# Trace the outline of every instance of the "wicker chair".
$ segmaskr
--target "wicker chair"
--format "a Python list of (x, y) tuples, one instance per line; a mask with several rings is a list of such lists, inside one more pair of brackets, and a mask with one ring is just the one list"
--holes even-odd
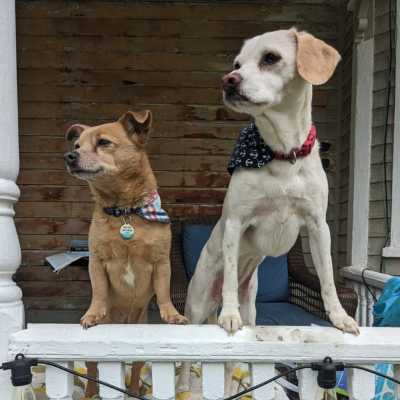
[[(318, 278), (309, 272), (305, 264), (300, 238), (295, 245), (290, 251), (288, 255), (289, 289), (290, 289), (289, 302), (300, 307), (322, 319), (329, 320), (322, 301), (320, 285)], [(171, 254), (172, 271), (171, 282), (171, 295), (173, 303), (178, 310), (183, 313), (187, 294), (188, 280), (185, 272), (182, 247), (182, 229), (183, 223), (202, 224), (214, 224), (217, 218), (207, 217), (198, 217), (200, 218), (183, 221), (174, 221), (172, 225), (172, 232), (173, 236)], [(353, 289), (338, 286), (337, 290), (340, 301), (348, 314), (354, 317), (357, 309), (358, 301), (357, 295)]]

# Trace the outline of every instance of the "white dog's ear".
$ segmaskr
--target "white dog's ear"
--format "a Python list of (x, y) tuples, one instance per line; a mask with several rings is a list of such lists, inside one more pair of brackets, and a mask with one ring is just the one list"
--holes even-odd
[(152, 122), (152, 114), (150, 110), (144, 110), (140, 111), (128, 111), (119, 118), (119, 122), (123, 125), (127, 133), (131, 135), (136, 134), (139, 140), (142, 144), (145, 144), (147, 140), (150, 133)]
[(300, 76), (305, 80), (314, 85), (320, 85), (326, 83), (332, 76), (338, 63), (342, 59), (336, 49), (306, 32), (300, 32), (294, 31), (297, 39), (297, 69)]
[(83, 131), (88, 128), (89, 128), (89, 126), (80, 124), (75, 124), (71, 126), (70, 126), (67, 131), (65, 135), (65, 139), (68, 141), (72, 141), (78, 139)]

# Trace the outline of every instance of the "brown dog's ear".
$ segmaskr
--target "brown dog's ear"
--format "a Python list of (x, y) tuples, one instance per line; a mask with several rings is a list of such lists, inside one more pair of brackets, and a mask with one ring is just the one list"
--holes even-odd
[(143, 110), (141, 111), (128, 111), (120, 117), (118, 121), (122, 124), (127, 133), (130, 135), (136, 134), (139, 140), (143, 144), (145, 144), (148, 138), (150, 132), (152, 121), (152, 116), (151, 111), (147, 110)]
[(65, 139), (68, 141), (74, 141), (79, 138), (81, 134), (85, 129), (89, 128), (89, 126), (80, 124), (73, 124), (75, 125), (70, 126), (67, 131), (65, 135)]
[(328, 81), (333, 74), (338, 63), (341, 59), (340, 55), (334, 48), (306, 32), (295, 32), (297, 40), (297, 69), (300, 76), (308, 82), (314, 85), (321, 85)]

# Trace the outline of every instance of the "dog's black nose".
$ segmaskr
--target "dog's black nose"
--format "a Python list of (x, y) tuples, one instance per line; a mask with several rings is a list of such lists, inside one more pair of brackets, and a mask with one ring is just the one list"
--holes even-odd
[(72, 151), (64, 154), (64, 159), (66, 163), (71, 164), (75, 163), (78, 159), (79, 157), (79, 153), (76, 151)]
[(222, 78), (222, 85), (224, 90), (227, 91), (234, 89), (238, 87), (242, 80), (242, 78), (240, 74), (236, 72), (233, 72), (226, 75)]

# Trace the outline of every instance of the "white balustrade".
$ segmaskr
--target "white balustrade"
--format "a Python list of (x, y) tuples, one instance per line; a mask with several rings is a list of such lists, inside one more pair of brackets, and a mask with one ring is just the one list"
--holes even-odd
[(224, 379), (225, 371), (223, 363), (213, 363), (204, 362), (202, 365), (202, 386), (203, 396), (205, 400), (221, 400), (224, 396)]
[[(395, 376), (399, 377), (400, 355), (400, 328), (362, 328), (359, 336), (343, 333), (333, 328), (321, 327), (268, 327), (244, 328), (232, 337), (219, 327), (210, 325), (197, 326), (137, 325), (105, 325), (92, 328), (86, 331), (77, 325), (47, 324), (33, 324), (11, 336), (9, 348), (9, 359), (21, 352), (30, 357), (37, 357), (63, 363), (90, 360), (98, 361), (99, 378), (124, 389), (124, 363), (128, 361), (152, 361), (153, 398), (159, 400), (175, 399), (175, 362), (190, 361), (202, 363), (202, 395), (205, 400), (221, 400), (224, 396), (224, 362), (248, 362), (253, 386), (276, 375), (275, 362), (288, 362), (300, 365), (322, 360), (328, 355), (334, 360), (373, 368), (376, 363), (385, 362), (395, 364)], [(71, 400), (72, 377), (68, 374), (47, 366), (47, 394), (51, 400)], [(362, 371), (349, 369), (349, 388), (352, 400), (371, 400), (374, 396), (375, 376)], [(298, 372), (300, 399), (305, 400), (321, 400), (322, 391), (316, 383), (317, 372), (306, 369)], [(256, 390), (253, 394), (253, 399), (274, 400), (283, 399), (276, 382)], [(100, 392), (102, 399), (123, 400), (123, 395), (110, 389), (101, 387)]]
[[(19, 169), (18, 128), (17, 85), (16, 46), (15, 0), (0, 0), (0, 49), (2, 55), (0, 61), (0, 134), (1, 151), (0, 160), (0, 359), (4, 360), (7, 354), (7, 343), (10, 333), (22, 328), (24, 317), (21, 291), (12, 280), (12, 276), (20, 265), (21, 255), (19, 243), (13, 218), (14, 214), (13, 205), (18, 199), (20, 194), (16, 182)], [(0, 399), (5, 399), (10, 396), (10, 388), (7, 375), (3, 373), (0, 377)]]
[[(346, 267), (341, 269), (340, 270), (340, 274), (345, 279), (347, 287), (352, 287), (358, 295), (359, 301), (356, 318), (360, 326), (373, 326), (373, 307), (374, 301), (373, 297), (369, 291), (368, 288), (369, 288), (378, 299), (385, 284), (392, 276), (387, 274), (365, 269), (363, 277), (363, 269), (356, 267)], [(369, 286), (366, 287), (365, 283)]]

